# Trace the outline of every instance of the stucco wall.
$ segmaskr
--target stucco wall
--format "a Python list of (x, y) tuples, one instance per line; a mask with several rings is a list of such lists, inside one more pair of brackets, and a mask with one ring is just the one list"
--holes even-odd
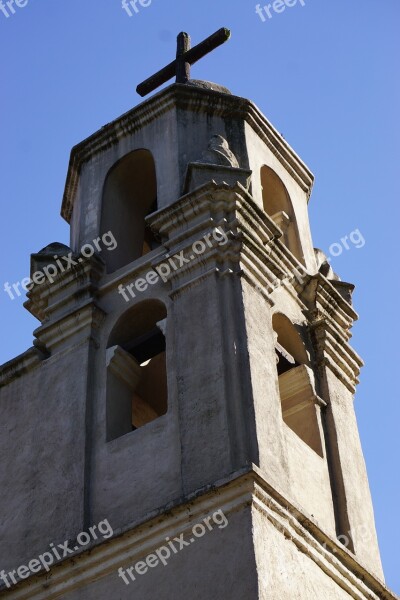
[(87, 368), (87, 348), (81, 346), (43, 362), (32, 371), (17, 379), (7, 386), (0, 389), (0, 455), (2, 459), (0, 474), (0, 569), (12, 570), (46, 550), (51, 542), (58, 543), (77, 535), (83, 528), (83, 495), (85, 446), (86, 376), (76, 377), (77, 373), (84, 373)]

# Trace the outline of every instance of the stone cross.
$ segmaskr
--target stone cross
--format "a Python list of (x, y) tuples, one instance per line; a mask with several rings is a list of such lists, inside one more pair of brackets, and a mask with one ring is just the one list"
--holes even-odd
[(176, 75), (176, 83), (187, 83), (190, 79), (190, 70), (191, 66), (212, 51), (227, 41), (230, 37), (231, 33), (229, 29), (222, 28), (216, 32), (205, 40), (192, 48), (190, 37), (187, 33), (182, 32), (178, 35), (177, 42), (177, 51), (176, 60), (137, 86), (137, 93), (142, 97), (150, 93)]

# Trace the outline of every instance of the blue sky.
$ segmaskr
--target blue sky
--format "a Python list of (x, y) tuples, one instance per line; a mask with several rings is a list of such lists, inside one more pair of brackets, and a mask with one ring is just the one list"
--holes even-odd
[(361, 318), (354, 328), (353, 344), (366, 362), (356, 399), (356, 408), (372, 491), (383, 562), (388, 585), (400, 593), (397, 542), (400, 532), (397, 510), (400, 505), (398, 388), (395, 377), (398, 355), (398, 209), (399, 120), (400, 90), (398, 74), (400, 5), (398, 0), (306, 0), (264, 21), (255, 13), (255, 0), (206, 0), (191, 2), (180, 0), (153, 0), (130, 18), (118, 0), (30, 0), (8, 18), (0, 12), (0, 39), (3, 88), (0, 116), (0, 194), (3, 210), (0, 244), (1, 255), (0, 302), (2, 325), (1, 363), (24, 351), (32, 344), (32, 332), (39, 324), (23, 308), (21, 299), (11, 300), (3, 290), (4, 282), (18, 282), (29, 274), (29, 255), (53, 241), (69, 243), (69, 230), (59, 213), (71, 147), (141, 101), (135, 92), (136, 85), (174, 57), (176, 33), (188, 30), (195, 44), (222, 26), (232, 28), (232, 40), (193, 68), (193, 78), (213, 80), (254, 101), (313, 171), (317, 179), (309, 207), (314, 245), (326, 250), (358, 228), (366, 243), (359, 249), (353, 243), (331, 262), (344, 281), (356, 282), (355, 307)]

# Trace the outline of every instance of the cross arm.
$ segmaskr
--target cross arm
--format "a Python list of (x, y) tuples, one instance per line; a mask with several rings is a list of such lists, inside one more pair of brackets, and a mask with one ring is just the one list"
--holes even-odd
[(175, 60), (142, 83), (137, 86), (136, 91), (142, 98), (175, 76), (176, 72), (176, 60)]
[[(213, 50), (226, 42), (230, 38), (231, 34), (230, 30), (226, 28), (221, 28), (205, 40), (183, 54), (182, 57), (186, 63), (192, 65), (194, 64)], [(175, 76), (177, 72), (177, 60), (175, 60), (142, 83), (138, 85), (136, 90), (139, 95), (143, 97)]]
[(222, 28), (210, 36), (205, 40), (189, 50), (187, 52), (185, 55), (185, 61), (190, 63), (192, 65), (194, 64), (213, 50), (223, 44), (230, 39), (231, 33), (229, 29), (225, 28)]

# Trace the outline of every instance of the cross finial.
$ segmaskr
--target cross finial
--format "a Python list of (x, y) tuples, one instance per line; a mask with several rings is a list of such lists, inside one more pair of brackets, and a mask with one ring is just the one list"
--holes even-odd
[(139, 85), (137, 87), (137, 93), (143, 97), (176, 75), (176, 83), (187, 83), (190, 79), (190, 69), (192, 65), (212, 51), (227, 41), (230, 37), (231, 33), (229, 29), (222, 28), (192, 49), (190, 37), (187, 33), (183, 32), (178, 35), (177, 42), (177, 51), (176, 60), (174, 61)]

